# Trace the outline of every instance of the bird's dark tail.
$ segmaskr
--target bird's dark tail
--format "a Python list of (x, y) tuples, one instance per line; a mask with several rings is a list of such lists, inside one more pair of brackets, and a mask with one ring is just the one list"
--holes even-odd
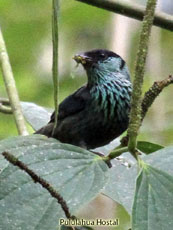
[(54, 123), (50, 123), (48, 124), (35, 132), (34, 134), (40, 134), (44, 135), (48, 137), (52, 137), (52, 134)]

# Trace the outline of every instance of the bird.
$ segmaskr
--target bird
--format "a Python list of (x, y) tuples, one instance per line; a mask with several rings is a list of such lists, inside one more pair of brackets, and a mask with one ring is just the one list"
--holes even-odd
[(61, 142), (70, 144), (87, 149), (94, 149), (105, 145), (109, 143), (114, 139), (118, 137), (127, 129), (129, 121), (130, 104), (132, 88), (129, 71), (125, 61), (117, 54), (112, 51), (104, 49), (97, 49), (77, 54), (73, 58), (77, 63), (82, 65), (87, 75), (87, 82), (77, 90), (62, 101), (59, 106), (58, 113), (57, 124), (54, 129), (55, 117), (55, 111), (51, 116), (49, 123), (34, 133), (45, 135), (48, 137), (53, 137)]

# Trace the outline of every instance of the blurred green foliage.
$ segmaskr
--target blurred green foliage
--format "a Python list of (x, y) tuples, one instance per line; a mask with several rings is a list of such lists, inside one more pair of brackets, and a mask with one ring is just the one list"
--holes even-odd
[[(21, 101), (31, 101), (46, 107), (53, 107), (53, 91), (51, 73), (51, 1), (43, 0), (21, 0), (6, 0), (0, 2), (0, 24), (4, 37), (8, 51)], [(103, 10), (74, 1), (64, 0), (60, 2), (61, 11), (59, 19), (60, 29), (59, 33), (60, 41), (60, 65), (59, 69), (60, 73), (60, 101), (79, 87), (87, 80), (82, 69), (76, 70), (75, 65), (72, 60), (72, 56), (77, 52), (97, 48), (106, 48), (111, 49), (112, 33), (113, 26), (112, 19), (113, 14)], [(173, 110), (171, 104), (172, 86), (169, 86), (156, 101), (154, 106), (150, 111), (141, 130), (140, 139), (151, 141), (165, 145), (172, 143), (173, 130), (172, 115)], [(150, 87), (153, 81), (166, 78), (171, 72), (172, 64), (172, 36), (170, 32), (159, 29), (160, 43), (155, 44), (157, 51), (157, 46), (161, 51), (161, 62), (156, 65), (151, 65), (154, 69), (162, 67), (160, 75), (156, 76), (147, 69), (144, 90), (145, 91)], [(0, 139), (11, 136), (17, 135), (17, 133), (12, 115), (5, 115), (0, 113)], [(129, 60), (126, 60), (130, 68), (132, 74), (134, 70), (134, 64), (139, 32), (139, 28), (128, 37), (126, 42), (130, 42), (129, 55), (128, 53)], [(0, 72), (0, 97), (7, 97), (1, 74)], [(157, 116), (158, 111), (162, 111), (162, 117)], [(153, 122), (157, 120), (159, 125), (153, 126)], [(135, 21), (129, 19), (130, 24)], [(70, 75), (76, 75), (75, 79)], [(138, 21), (137, 28), (140, 24)]]

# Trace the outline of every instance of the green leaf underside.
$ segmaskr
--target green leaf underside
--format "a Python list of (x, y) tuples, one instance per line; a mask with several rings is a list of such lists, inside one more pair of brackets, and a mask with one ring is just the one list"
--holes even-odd
[(163, 148), (164, 148), (164, 147), (158, 144), (153, 143), (144, 141), (138, 141), (137, 144), (137, 148), (142, 152), (146, 154), (149, 154), (159, 150)]
[(137, 173), (137, 169), (136, 164), (134, 167), (130, 168), (129, 168), (124, 165), (119, 161), (115, 159), (112, 163), (113, 163), (113, 167), (109, 170), (110, 176), (109, 182), (106, 186), (103, 192), (103, 193), (119, 203), (124, 207), (129, 214), (131, 214), (133, 199), (135, 188), (135, 180)]
[[(66, 201), (72, 214), (96, 196), (104, 186), (107, 180), (108, 176), (107, 172), (108, 168), (106, 164), (97, 156), (90, 152), (78, 147), (60, 143), (52, 138), (48, 138), (38, 135), (34, 135), (32, 136), (11, 138), (0, 142), (0, 152), (8, 151), (24, 163), (37, 174), (47, 180), (62, 196)], [(12, 230), (25, 229), (25, 230), (40, 229), (44, 230), (53, 229), (58, 225), (58, 219), (64, 217), (64, 214), (56, 200), (50, 196), (48, 192), (44, 189), (38, 183), (34, 183), (30, 177), (23, 171), (4, 160), (2, 155), (0, 155), (0, 166), (1, 170), (0, 177), (0, 229), (8, 229)]]
[(135, 196), (132, 214), (132, 230), (151, 230), (155, 229), (160, 230), (172, 230), (173, 222), (172, 214), (173, 212), (173, 177), (168, 174), (149, 165), (145, 165), (145, 166), (141, 171), (137, 179)]
[[(115, 159), (112, 161), (114, 167), (113, 167), (109, 170), (110, 176), (109, 183), (105, 186), (104, 193), (104, 194), (108, 196), (119, 203), (124, 206), (124, 207), (130, 215), (131, 214), (134, 197), (135, 189), (135, 181), (138, 174), (138, 165), (136, 164), (131, 166), (133, 167), (129, 168), (128, 168), (120, 162)], [(155, 169), (160, 171), (161, 172), (168, 174), (172, 177), (173, 177), (173, 147), (166, 147), (162, 149), (149, 155), (142, 157), (142, 160), (149, 165), (153, 166)], [(173, 198), (173, 193), (172, 196)]]
[(22, 109), (24, 116), (27, 121), (31, 126), (34, 130), (38, 130), (39, 129), (45, 125), (47, 124), (50, 119), (51, 114), (53, 111), (52, 109), (48, 109), (44, 107), (42, 107), (34, 103), (28, 102), (21, 102)]

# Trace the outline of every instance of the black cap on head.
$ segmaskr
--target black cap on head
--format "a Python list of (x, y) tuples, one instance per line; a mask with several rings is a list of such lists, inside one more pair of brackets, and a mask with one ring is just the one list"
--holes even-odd
[(120, 56), (113, 52), (108, 50), (102, 49), (98, 49), (89, 51), (79, 54), (78, 54), (74, 56), (74, 60), (78, 63), (81, 63), (84, 67), (88, 67), (92, 64), (102, 60), (103, 61), (110, 57), (120, 58)]
[(86, 57), (90, 57), (93, 61), (99, 61), (97, 60), (107, 59), (109, 57), (118, 57), (116, 58), (120, 57), (120, 56), (113, 52), (108, 50), (102, 49), (98, 49), (90, 51), (84, 53), (84, 54)]

